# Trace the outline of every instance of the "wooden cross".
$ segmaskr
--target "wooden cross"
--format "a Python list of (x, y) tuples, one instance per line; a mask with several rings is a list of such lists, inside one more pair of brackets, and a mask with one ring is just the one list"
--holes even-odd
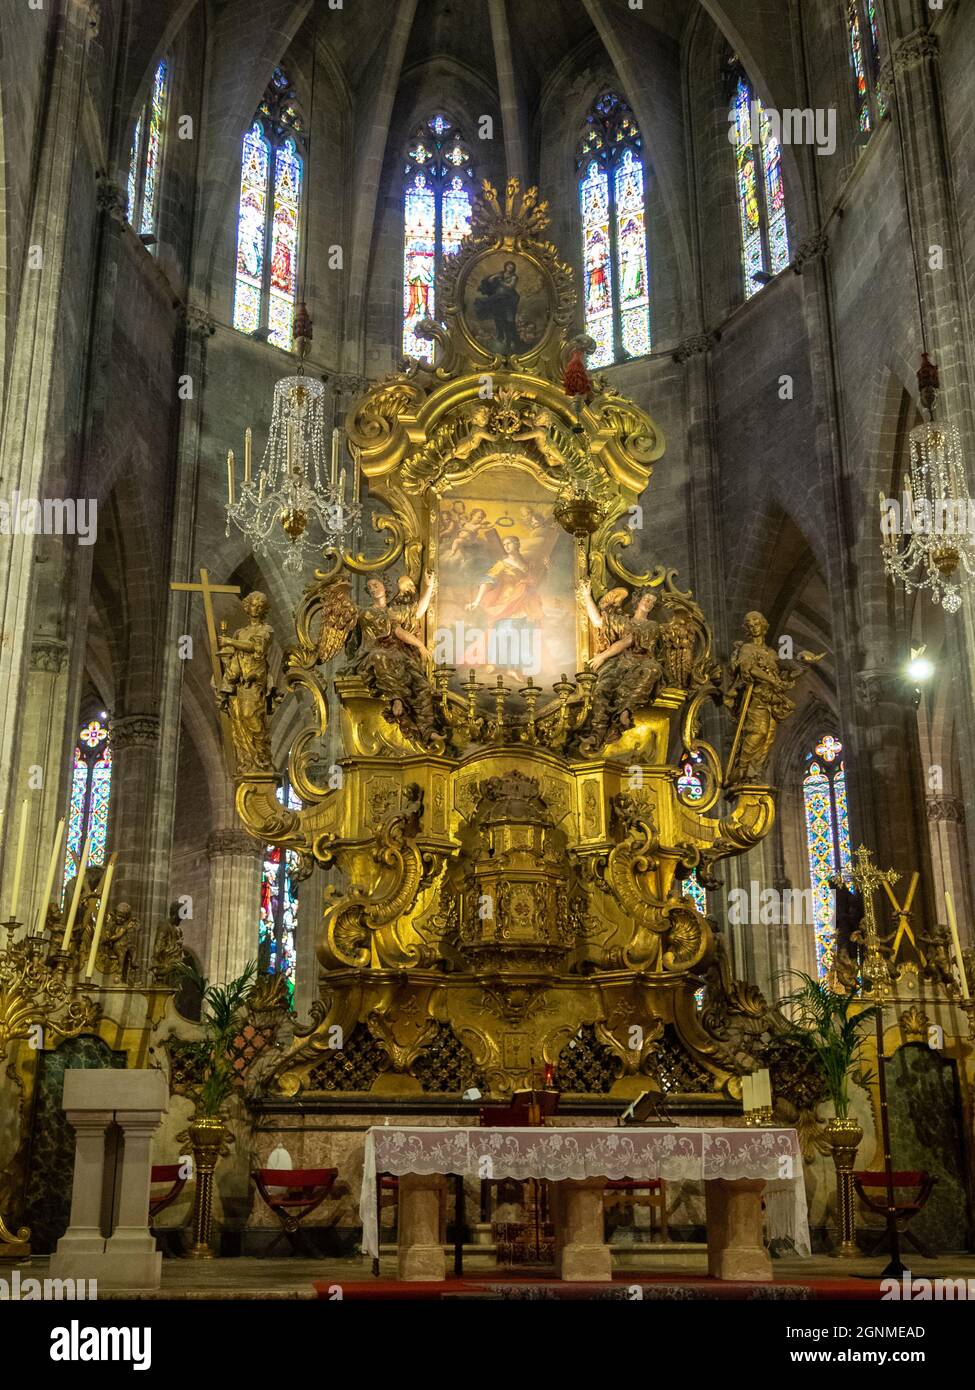
[(218, 652), (216, 628), (211, 596), (215, 593), (223, 593), (239, 595), (241, 591), (239, 586), (213, 585), (209, 583), (209, 571), (205, 568), (200, 568), (200, 583), (188, 583), (174, 582), (169, 585), (172, 590), (202, 592), (215, 688), (219, 689), (222, 679), (222, 671)]

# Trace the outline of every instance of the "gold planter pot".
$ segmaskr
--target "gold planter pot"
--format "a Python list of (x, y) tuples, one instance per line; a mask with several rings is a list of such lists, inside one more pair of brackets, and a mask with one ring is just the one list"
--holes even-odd
[(196, 1183), (193, 1212), (193, 1242), (188, 1252), (189, 1258), (210, 1259), (216, 1256), (211, 1244), (213, 1177), (216, 1165), (222, 1153), (226, 1152), (225, 1127), (222, 1117), (197, 1117), (189, 1124), (188, 1131), (193, 1152)]
[(855, 1119), (834, 1117), (826, 1122), (825, 1131), (830, 1144), (837, 1178), (838, 1218), (840, 1243), (833, 1253), (840, 1258), (856, 1258), (860, 1253), (856, 1243), (856, 1208), (853, 1175), (857, 1151), (863, 1137), (863, 1130)]

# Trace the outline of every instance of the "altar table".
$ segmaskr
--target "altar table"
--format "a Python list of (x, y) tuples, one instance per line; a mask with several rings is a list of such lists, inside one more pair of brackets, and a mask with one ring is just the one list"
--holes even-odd
[(611, 1249), (604, 1243), (602, 1197), (606, 1179), (698, 1180), (705, 1183), (709, 1275), (726, 1280), (769, 1281), (773, 1274), (763, 1235), (763, 1217), (769, 1240), (788, 1237), (801, 1257), (810, 1253), (802, 1160), (796, 1130), (783, 1128), (489, 1127), (376, 1126), (367, 1130), (360, 1204), (364, 1254), (379, 1257), (379, 1231), (375, 1181), (377, 1172), (399, 1175), (398, 1278), (405, 1280), (442, 1281), (446, 1270), (440, 1227), (442, 1178), (449, 1173), (477, 1179), (544, 1179), (553, 1184), (556, 1249), (562, 1279), (574, 1281), (611, 1279)]

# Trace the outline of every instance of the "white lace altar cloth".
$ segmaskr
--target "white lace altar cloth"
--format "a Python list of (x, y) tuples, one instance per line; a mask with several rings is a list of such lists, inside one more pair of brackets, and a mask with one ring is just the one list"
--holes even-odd
[(772, 1128), (553, 1128), (387, 1126), (370, 1128), (366, 1136), (360, 1206), (364, 1254), (379, 1256), (376, 1174), (458, 1174), (477, 1179), (536, 1178), (554, 1181), (585, 1178), (690, 1180), (763, 1179), (767, 1238), (789, 1238), (800, 1257), (811, 1254), (802, 1161), (796, 1130)]

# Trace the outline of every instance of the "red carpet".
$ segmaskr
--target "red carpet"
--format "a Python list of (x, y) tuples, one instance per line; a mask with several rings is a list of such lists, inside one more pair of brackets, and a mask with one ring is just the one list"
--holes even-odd
[[(495, 1272), (473, 1274), (440, 1282), (402, 1282), (385, 1277), (342, 1284), (342, 1295), (345, 1300), (440, 1300), (446, 1298), (479, 1298), (512, 1301), (566, 1299), (630, 1301), (715, 1300), (813, 1301), (818, 1300), (878, 1300), (880, 1296), (879, 1280), (845, 1278), (763, 1283), (717, 1281), (705, 1276), (656, 1275), (615, 1273), (611, 1283), (565, 1283), (547, 1276), (532, 1276), (522, 1272)], [(327, 1300), (336, 1283), (315, 1282), (317, 1297)]]

